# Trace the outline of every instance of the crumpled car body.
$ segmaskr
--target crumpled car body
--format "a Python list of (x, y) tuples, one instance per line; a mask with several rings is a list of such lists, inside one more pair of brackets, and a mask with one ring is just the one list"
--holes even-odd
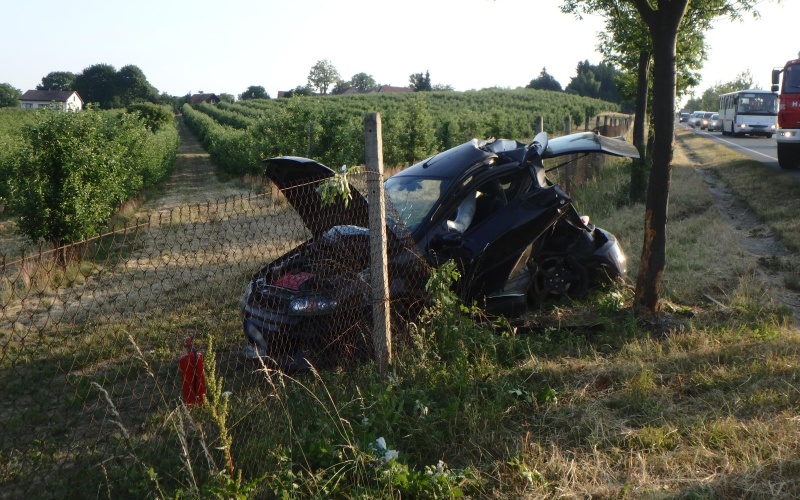
[[(424, 290), (429, 268), (453, 259), (462, 273), (456, 290), (464, 301), (480, 305), (487, 313), (518, 316), (532, 304), (554, 296), (578, 295), (599, 278), (621, 278), (626, 272), (625, 255), (612, 234), (590, 224), (576, 212), (567, 193), (547, 178), (542, 160), (572, 154), (600, 153), (638, 158), (636, 148), (625, 142), (588, 132), (550, 139), (540, 133), (529, 146), (509, 139), (472, 140), (410, 166), (385, 181), (385, 191), (391, 206), (387, 211), (388, 259), (390, 294), (394, 317), (401, 323), (411, 321), (426, 295)], [(309, 158), (281, 157), (268, 160), (266, 173), (286, 197), (311, 232), (312, 238), (259, 270), (248, 283), (240, 303), (248, 356), (268, 360), (285, 370), (300, 369), (339, 359), (368, 358), (372, 351), (369, 296), (369, 239), (367, 201), (355, 188), (348, 204), (339, 199), (326, 207), (317, 189), (320, 182), (332, 176), (334, 171)], [(466, 222), (458, 217), (466, 203), (470, 208), (470, 216)]]

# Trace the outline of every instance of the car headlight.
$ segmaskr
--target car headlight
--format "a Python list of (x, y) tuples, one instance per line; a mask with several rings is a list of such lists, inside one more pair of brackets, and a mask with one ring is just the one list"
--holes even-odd
[(737, 128), (741, 128), (743, 129), (747, 127), (747, 125), (745, 124), (739, 124), (738, 123)]
[(338, 307), (338, 303), (336, 300), (323, 297), (309, 297), (307, 298), (301, 298), (292, 300), (289, 305), (289, 311), (291, 314), (304, 315), (316, 315), (329, 314)]
[(781, 133), (780, 131), (780, 136), (785, 137), (793, 137), (795, 136), (795, 132), (793, 131), (782, 131)]
[(609, 253), (610, 256), (617, 264), (622, 273), (627, 273), (627, 259), (625, 254), (620, 245), (616, 241), (612, 246)]
[(778, 127), (774, 124), (771, 124), (770, 127), (770, 129), (774, 130)]

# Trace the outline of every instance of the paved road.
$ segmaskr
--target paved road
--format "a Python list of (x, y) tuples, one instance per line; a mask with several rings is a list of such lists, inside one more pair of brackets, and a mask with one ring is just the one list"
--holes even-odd
[[(775, 137), (770, 138), (747, 136), (741, 137), (723, 136), (721, 132), (711, 132), (687, 127), (688, 130), (694, 130), (694, 134), (703, 135), (711, 139), (715, 140), (728, 147), (736, 150), (757, 161), (761, 162), (770, 167), (780, 170), (777, 158), (777, 147)], [(796, 178), (800, 179), (800, 170), (784, 170), (784, 172)], [(685, 125), (680, 124), (681, 128)]]

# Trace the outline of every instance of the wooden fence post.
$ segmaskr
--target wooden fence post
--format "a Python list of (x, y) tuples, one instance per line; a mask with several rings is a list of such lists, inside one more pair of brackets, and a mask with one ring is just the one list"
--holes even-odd
[(385, 375), (392, 360), (391, 338), (389, 308), (389, 296), (386, 235), (386, 214), (383, 183), (382, 129), (380, 113), (371, 113), (364, 116), (365, 156), (369, 205), (370, 251), (371, 263), (371, 297), (373, 317), (373, 340), (376, 365), (380, 373)]
[(569, 135), (571, 132), (571, 120), (569, 116), (564, 117), (564, 135)]
[(536, 119), (534, 123), (534, 130), (535, 134), (534, 135), (539, 133), (543, 131), (544, 130), (543, 121), (543, 116), (539, 115)]

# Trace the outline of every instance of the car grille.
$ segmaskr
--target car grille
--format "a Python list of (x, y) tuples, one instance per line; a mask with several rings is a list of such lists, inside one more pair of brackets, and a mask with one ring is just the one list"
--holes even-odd
[(286, 313), (291, 299), (286, 297), (283, 297), (281, 293), (272, 287), (265, 287), (256, 290), (253, 294), (253, 304), (275, 312)]

